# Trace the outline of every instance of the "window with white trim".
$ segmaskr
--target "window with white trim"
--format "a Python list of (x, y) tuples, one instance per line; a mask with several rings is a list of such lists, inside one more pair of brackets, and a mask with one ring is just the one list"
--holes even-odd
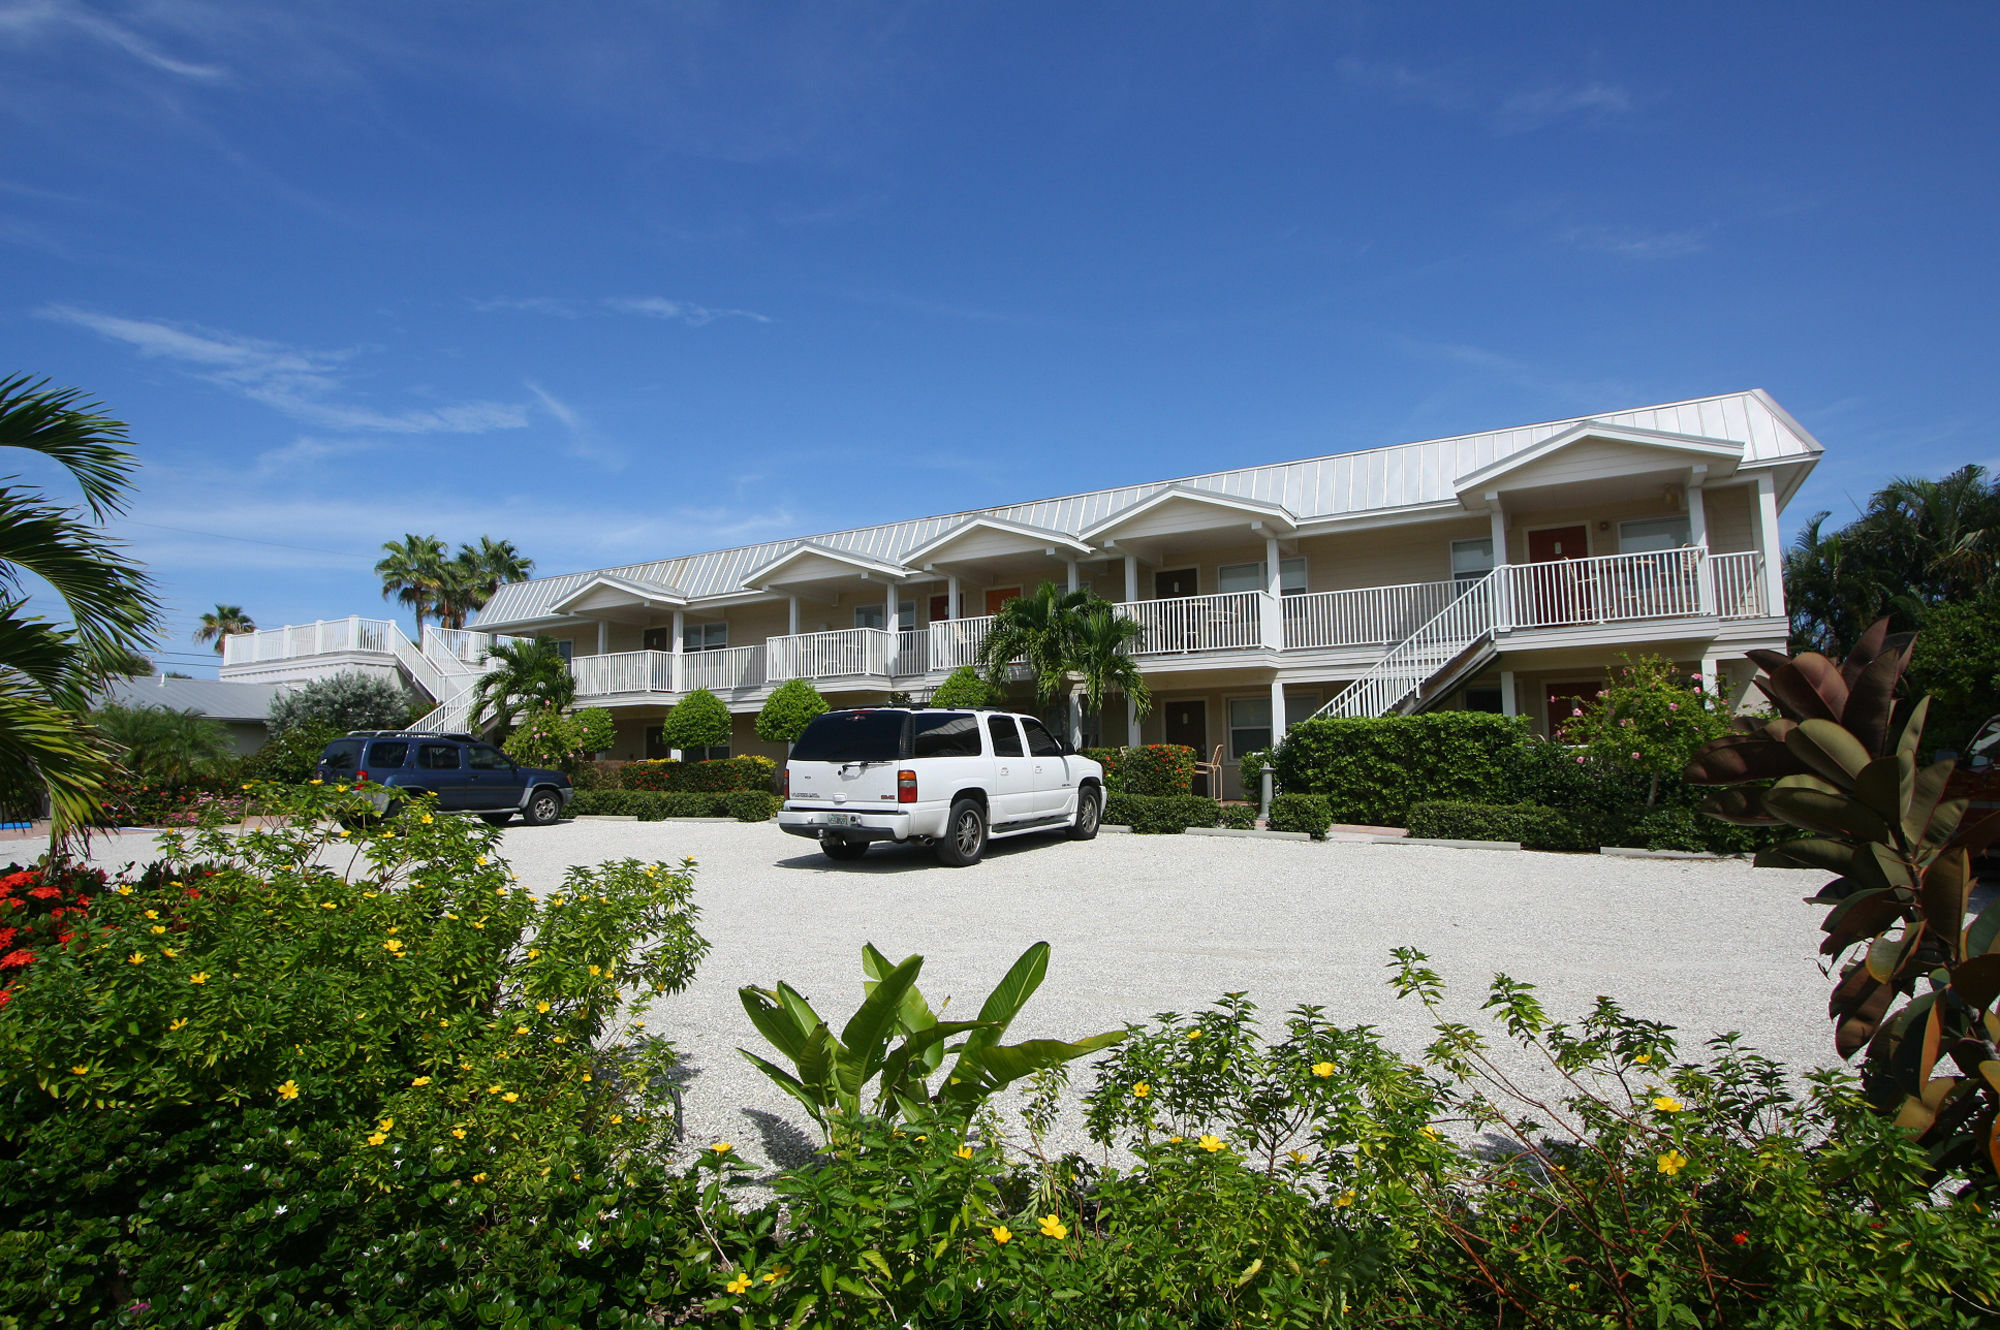
[(1687, 515), (1670, 517), (1627, 520), (1619, 523), (1619, 547), (1621, 553), (1657, 552), (1681, 548), (1691, 544), (1691, 529)]
[(1232, 761), (1239, 761), (1245, 754), (1269, 749), (1272, 745), (1272, 711), (1269, 696), (1250, 698), (1237, 698), (1228, 700), (1229, 756)]
[[(867, 628), (882, 629), (886, 627), (885, 607), (881, 602), (855, 606), (853, 617), (855, 628)], [(907, 630), (917, 626), (914, 601), (900, 601), (898, 607), (899, 629)]]
[[(1218, 570), (1218, 588), (1222, 593), (1266, 590), (1267, 586), (1264, 561), (1221, 566)], [(1307, 568), (1304, 556), (1280, 559), (1279, 570), (1281, 594), (1287, 596), (1305, 594), (1307, 587)]]
[(1452, 541), (1450, 548), (1452, 578), (1459, 582), (1474, 581), (1486, 575), (1495, 567), (1493, 539), (1485, 537)]
[(687, 652), (709, 651), (726, 649), (728, 644), (727, 622), (702, 624), (690, 623), (683, 625), (683, 649)]

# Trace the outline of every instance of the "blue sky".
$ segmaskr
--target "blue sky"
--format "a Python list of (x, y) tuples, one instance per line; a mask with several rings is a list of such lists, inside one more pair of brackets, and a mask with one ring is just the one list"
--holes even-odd
[(1996, 8), (1990, 5), (1031, 5), (355, 5), (0, 2), (0, 368), (83, 386), (134, 427), (146, 464), (126, 539), (155, 570), (173, 609), (166, 663), (188, 667), (194, 616), (218, 601), (241, 603), (264, 625), (387, 610), (371, 571), (380, 543), (407, 532), (511, 538), (551, 573), (1125, 482), (1764, 386), (1828, 446), (1827, 460), (1787, 519), (1851, 506), (1887, 477), (2000, 459), (1978, 392), (1995, 380)]

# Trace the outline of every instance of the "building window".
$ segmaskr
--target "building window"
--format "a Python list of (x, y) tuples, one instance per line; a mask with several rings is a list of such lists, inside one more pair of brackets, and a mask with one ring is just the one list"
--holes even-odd
[[(1221, 566), (1218, 570), (1218, 587), (1222, 593), (1266, 590), (1267, 586), (1264, 561)], [(1279, 569), (1281, 594), (1287, 596), (1300, 595), (1306, 593), (1306, 560), (1302, 557), (1280, 559)]]
[(1495, 567), (1494, 549), (1491, 537), (1452, 541), (1450, 549), (1452, 577), (1457, 582), (1474, 581), (1486, 575)]
[(685, 652), (695, 652), (727, 649), (728, 643), (727, 622), (683, 625), (683, 648)]
[(1469, 687), (1465, 694), (1464, 709), (1469, 712), (1500, 714), (1504, 712), (1503, 692), (1500, 687)]
[(682, 758), (683, 762), (694, 762), (727, 759), (730, 755), (730, 746), (725, 744), (702, 747), (682, 749)]
[(1241, 698), (1228, 700), (1229, 756), (1232, 761), (1240, 761), (1245, 754), (1269, 749), (1272, 745), (1272, 714), (1269, 696), (1258, 698)]
[(552, 642), (562, 660), (566, 663), (572, 662), (574, 655), (574, 642), (569, 639), (560, 639), (546, 638), (541, 640)]
[(1686, 547), (1692, 542), (1689, 519), (1683, 515), (1675, 517), (1640, 519), (1621, 522), (1619, 526), (1619, 547), (1621, 553), (1659, 552)]
[(1321, 697), (1318, 692), (1311, 693), (1287, 693), (1285, 702), (1287, 729), (1313, 717), (1319, 711), (1321, 704)]
[[(880, 603), (859, 605), (854, 608), (854, 628), (886, 629), (885, 606)], [(915, 605), (913, 601), (900, 601), (898, 607), (899, 629), (908, 630), (916, 626)]]

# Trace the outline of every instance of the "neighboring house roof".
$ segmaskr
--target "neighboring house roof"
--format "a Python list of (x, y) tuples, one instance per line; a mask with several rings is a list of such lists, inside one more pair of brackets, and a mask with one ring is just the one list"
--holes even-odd
[(286, 685), (162, 677), (122, 678), (109, 682), (99, 695), (103, 700), (127, 706), (148, 706), (180, 711), (192, 711), (223, 721), (265, 721), (276, 698), (288, 690)]
[[(1395, 513), (1459, 507), (1459, 481), (1587, 425), (1731, 445), (1741, 468), (1786, 466), (1802, 474), (1821, 454), (1821, 445), (1763, 390), (1749, 391), (1445, 438), (1366, 449), (1298, 461), (1241, 468), (740, 547), (593, 572), (583, 572), (502, 585), (473, 622), (484, 629), (560, 617), (562, 605), (593, 578), (612, 577), (656, 585), (696, 600), (753, 591), (752, 579), (807, 548), (837, 552), (869, 564), (906, 568), (908, 557), (982, 516), (1004, 523), (1086, 538), (1085, 533), (1110, 526), (1127, 510), (1157, 501), (1165, 490), (1190, 491), (1234, 498), (1286, 514), (1300, 528), (1341, 524)], [(1779, 486), (1787, 498), (1796, 474)]]

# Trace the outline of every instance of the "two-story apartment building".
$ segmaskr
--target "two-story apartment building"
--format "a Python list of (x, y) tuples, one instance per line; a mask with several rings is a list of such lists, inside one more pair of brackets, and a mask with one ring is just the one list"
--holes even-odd
[(658, 723), (679, 698), (699, 686), (719, 694), (737, 717), (730, 750), (783, 754), (755, 737), (750, 720), (776, 684), (807, 677), (837, 705), (927, 693), (975, 655), (991, 614), (1043, 580), (1092, 589), (1143, 625), (1135, 653), (1156, 699), (1152, 714), (1079, 718), (1091, 742), (1180, 742), (1224, 757), (1226, 793), (1241, 790), (1233, 764), (1307, 716), (1465, 706), (1526, 716), (1541, 730), (1599, 687), (1620, 653), (1657, 652), (1738, 696), (1754, 671), (1744, 652), (1785, 645), (1779, 514), (1816, 463), (1821, 445), (1764, 392), (1751, 391), (1589, 417), (1187, 476), (503, 585), (466, 634), (427, 633), (420, 648), (364, 619), (250, 635), (227, 643), (224, 677), (277, 678), (337, 651), (353, 662), (389, 656), (441, 701), (436, 728), (464, 724), (450, 704), (476, 676), (486, 634), (551, 636), (571, 657), (580, 703), (607, 706), (619, 717), (617, 757), (659, 756)]

